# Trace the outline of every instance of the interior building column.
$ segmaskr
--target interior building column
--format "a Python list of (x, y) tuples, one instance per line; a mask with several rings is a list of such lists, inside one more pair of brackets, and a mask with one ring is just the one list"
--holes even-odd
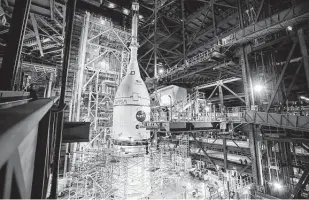
[(13, 90), (14, 87), (15, 77), (16, 76), (22, 50), (23, 39), (26, 31), (27, 23), (31, 2), (31, 0), (20, 0), (15, 2), (14, 8), (11, 20), (9, 32), (8, 34), (10, 37), (7, 44), (2, 63), (0, 70), (0, 90)]

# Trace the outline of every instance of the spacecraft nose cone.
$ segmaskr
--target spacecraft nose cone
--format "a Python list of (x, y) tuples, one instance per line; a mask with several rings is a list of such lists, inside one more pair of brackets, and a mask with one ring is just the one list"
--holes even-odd
[(112, 139), (120, 141), (139, 141), (147, 139), (150, 137), (150, 134), (143, 125), (143, 121), (150, 121), (150, 98), (145, 84), (139, 76), (135, 76), (131, 70), (126, 76), (121, 83), (117, 90), (114, 103), (113, 122), (113, 134)]
[(123, 141), (144, 140), (149, 138), (150, 134), (143, 125), (143, 121), (149, 121), (150, 117), (150, 99), (149, 94), (147, 88), (145, 84), (141, 78), (137, 58), (137, 53), (138, 45), (137, 38), (138, 16), (138, 5), (136, 2), (133, 7), (134, 14), (132, 21), (132, 39), (130, 48), (131, 50), (131, 55), (130, 62), (128, 66), (126, 75), (119, 86), (117, 90), (114, 102), (113, 119), (113, 132), (112, 137), (114, 140)]
[[(118, 88), (115, 96), (115, 100), (122, 98), (126, 98), (131, 96), (133, 97), (137, 95), (140, 101), (141, 100), (148, 100), (150, 105), (150, 99), (148, 91), (146, 86), (142, 79), (139, 77), (138, 77), (130, 75), (129, 76), (125, 76), (123, 80)], [(142, 103), (136, 102), (137, 104), (141, 104)], [(147, 104), (145, 101), (144, 105)]]

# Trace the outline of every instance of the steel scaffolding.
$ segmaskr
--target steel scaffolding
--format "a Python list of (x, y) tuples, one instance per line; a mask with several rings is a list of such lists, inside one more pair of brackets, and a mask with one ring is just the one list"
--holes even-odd
[(100, 17), (93, 16), (88, 13), (85, 13), (80, 44), (78, 62), (78, 70), (76, 78), (76, 89), (73, 95), (74, 96), (72, 112), (72, 120), (79, 121), (88, 121), (91, 123), (90, 138), (90, 143), (85, 143), (73, 144), (70, 153), (66, 162), (70, 163), (70, 168), (64, 172), (63, 183), (60, 190), (62, 193), (60, 198), (93, 198), (106, 199), (126, 197), (126, 191), (129, 190), (124, 183), (125, 174), (130, 174), (132, 162), (138, 162), (142, 163), (143, 159), (130, 159), (123, 157), (119, 157), (118, 152), (112, 148), (109, 140), (112, 129), (112, 121), (113, 101), (116, 90), (122, 78), (125, 74), (127, 65), (129, 61), (129, 50), (126, 45), (130, 40), (130, 32), (114, 25), (110, 20)]

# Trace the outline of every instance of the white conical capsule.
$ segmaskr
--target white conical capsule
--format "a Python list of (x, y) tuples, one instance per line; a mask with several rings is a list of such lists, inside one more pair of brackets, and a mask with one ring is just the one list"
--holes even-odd
[(143, 125), (143, 121), (149, 121), (150, 117), (150, 99), (149, 94), (147, 88), (145, 84), (141, 78), (137, 58), (138, 43), (137, 40), (138, 18), (138, 4), (134, 2), (132, 8), (134, 12), (132, 23), (132, 39), (130, 47), (131, 51), (131, 55), (130, 62), (127, 68), (127, 73), (123, 79), (117, 90), (115, 97), (114, 103), (113, 118), (113, 130), (112, 139), (119, 141), (132, 141), (148, 139), (150, 137), (149, 133)]

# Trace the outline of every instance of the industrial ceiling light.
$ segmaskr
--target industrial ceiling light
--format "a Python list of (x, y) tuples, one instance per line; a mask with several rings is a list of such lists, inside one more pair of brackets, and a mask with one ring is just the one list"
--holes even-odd
[(141, 15), (139, 15), (139, 19), (142, 19), (145, 18)]
[(115, 8), (117, 6), (113, 3), (109, 2), (108, 4), (108, 8)]
[(159, 69), (159, 74), (163, 74), (164, 73), (164, 69), (160, 68), (162, 69)]
[(276, 190), (280, 190), (279, 191), (283, 189), (283, 185), (281, 183), (277, 182), (273, 182), (273, 186)]
[(128, 9), (124, 8), (123, 11), (123, 12), (125, 15), (129, 15), (130, 11)]
[(309, 98), (304, 96), (300, 96), (300, 99), (307, 101), (309, 101)]
[(259, 92), (260, 92), (265, 88), (260, 84), (256, 84), (254, 87), (254, 91)]
[(292, 26), (288, 26), (287, 29), (288, 31), (292, 31), (293, 30)]

